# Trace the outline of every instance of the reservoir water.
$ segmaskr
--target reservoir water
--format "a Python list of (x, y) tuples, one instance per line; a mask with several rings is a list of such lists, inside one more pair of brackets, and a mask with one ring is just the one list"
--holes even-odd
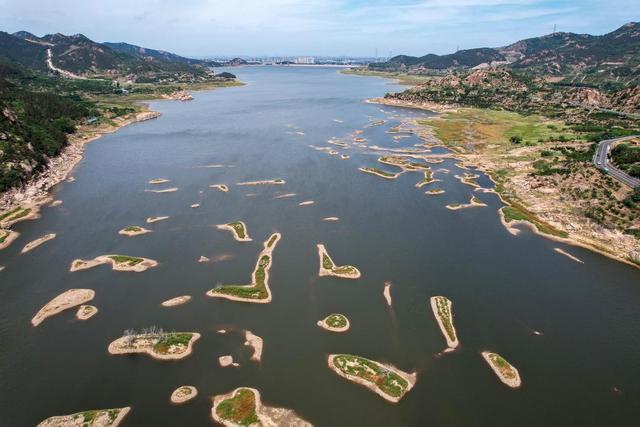
[[(15, 225), (21, 237), (0, 254), (0, 337), (0, 426), (32, 426), (48, 417), (93, 409), (132, 406), (123, 426), (211, 426), (211, 397), (244, 385), (259, 389), (266, 404), (294, 409), (299, 415), (318, 426), (446, 426), (637, 425), (640, 414), (640, 270), (583, 249), (549, 241), (524, 229), (517, 237), (508, 233), (498, 219), (499, 200), (492, 194), (477, 193), (453, 177), (461, 172), (450, 159), (432, 167), (439, 182), (418, 190), (421, 172), (407, 173), (392, 181), (357, 171), (364, 166), (393, 170), (376, 162), (379, 152), (353, 146), (353, 132), (362, 129), (366, 144), (396, 149), (421, 143), (415, 136), (396, 140), (387, 131), (403, 118), (430, 114), (363, 103), (364, 99), (403, 89), (383, 79), (344, 75), (332, 68), (261, 67), (233, 70), (247, 86), (195, 93), (194, 102), (151, 102), (151, 109), (163, 112), (159, 119), (131, 125), (88, 145), (85, 157), (73, 174), (77, 180), (56, 186), (54, 196), (64, 204), (42, 209), (42, 218)], [(329, 353), (353, 353), (419, 373), (416, 386), (397, 404), (391, 404), (364, 388), (340, 378), (326, 367)], [(155, 326), (170, 330), (202, 333), (190, 357), (174, 362), (158, 361), (145, 355), (109, 356), (106, 346), (126, 330)], [(249, 304), (206, 297), (206, 291), (221, 283), (248, 283), (262, 243), (275, 230), (283, 235), (274, 253), (270, 284), (274, 300), (269, 304)], [(70, 288), (95, 289), (98, 315), (86, 321), (75, 320), (73, 309), (52, 317), (34, 329), (29, 320), (49, 299)], [(159, 266), (142, 273), (115, 272), (108, 266), (70, 273), (70, 262), (106, 254), (122, 254), (157, 259)], [(454, 353), (438, 355), (446, 346), (427, 302), (435, 294), (451, 298), (461, 346)], [(479, 354), (486, 349), (500, 353), (519, 369), (524, 385), (515, 391), (501, 384)], [(363, 276), (358, 280), (318, 277), (317, 243), (324, 243), (336, 263), (357, 265)], [(335, 311), (347, 315), (352, 326), (346, 334), (333, 334), (316, 327), (316, 321)], [(237, 220), (244, 220), (254, 242), (240, 243), (214, 225)], [(131, 238), (118, 235), (120, 229), (164, 214), (171, 218), (148, 226), (154, 233)], [(262, 363), (249, 362), (250, 349), (242, 345), (246, 328), (265, 340)], [(171, 405), (168, 397), (177, 386), (196, 385), (200, 396), (183, 406)], [(351, 144), (349, 149), (330, 146), (351, 157), (347, 161), (309, 146), (325, 147), (332, 136)], [(153, 178), (166, 178), (180, 191), (162, 194), (145, 192)], [(28, 253), (19, 255), (25, 243), (48, 233), (57, 233), (57, 238)], [(445, 204), (467, 203), (473, 193), (489, 206), (450, 212)], [(282, 178), (285, 186), (235, 186), (236, 182)], [(161, 302), (180, 295), (193, 295), (191, 302), (174, 308), (162, 308)], [(382, 294), (385, 281), (392, 281), (393, 307), (389, 309)], [(220, 368), (217, 358), (231, 354), (241, 367)], [(552, 250), (559, 246), (584, 261), (582, 265)], [(444, 188), (445, 194), (427, 197), (425, 189)], [(228, 184), (228, 194), (208, 187), (213, 184)], [(367, 127), (374, 120), (389, 120), (381, 126)], [(321, 220), (331, 215), (341, 218), (336, 223)], [(297, 193), (293, 198), (275, 198), (282, 193)], [(213, 262), (197, 263), (199, 256), (207, 256)], [(478, 183), (491, 186), (484, 175)], [(297, 206), (310, 199), (316, 204)]]

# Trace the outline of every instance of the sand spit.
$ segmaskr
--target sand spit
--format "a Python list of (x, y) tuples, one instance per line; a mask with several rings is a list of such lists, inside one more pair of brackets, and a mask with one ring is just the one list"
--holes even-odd
[(184, 296), (179, 296), (165, 301), (160, 304), (164, 307), (171, 307), (181, 305), (186, 303), (191, 300), (192, 297), (188, 295), (182, 295)]
[(446, 208), (450, 210), (458, 210), (470, 208), (475, 207), (484, 207), (488, 206), (486, 204), (482, 202), (474, 196), (472, 196), (470, 202), (467, 204), (456, 204), (446, 205)]
[(215, 225), (217, 229), (223, 230), (230, 231), (236, 241), (243, 242), (249, 242), (254, 239), (250, 238), (246, 224), (242, 221), (237, 221), (224, 224)]
[(39, 423), (37, 427), (82, 427), (89, 426), (85, 419), (91, 419), (90, 427), (116, 427), (120, 425), (132, 407), (124, 407), (109, 409), (84, 411), (73, 414), (67, 415), (50, 417)]
[(392, 283), (388, 281), (384, 282), (384, 287), (383, 294), (388, 306), (392, 306), (392, 299), (390, 290), (391, 288)]
[(63, 201), (61, 200), (53, 200), (49, 205), (49, 207), (55, 207), (59, 206), (63, 204)]
[(88, 289), (70, 289), (57, 296), (40, 309), (31, 321), (33, 326), (37, 326), (47, 318), (63, 311), (83, 304), (93, 299), (95, 295), (95, 291)]
[(233, 285), (219, 286), (207, 292), (207, 296), (222, 298), (234, 301), (257, 303), (269, 303), (272, 299), (272, 295), (269, 286), (269, 272), (273, 262), (272, 253), (281, 238), (281, 233), (274, 233), (263, 244), (263, 248), (258, 257), (252, 276), (252, 282), (248, 285)]
[[(357, 356), (340, 354), (330, 354), (328, 357), (328, 365), (331, 370), (340, 376), (358, 384), (362, 385), (392, 403), (398, 403), (406, 393), (410, 391), (416, 383), (417, 375), (416, 373), (409, 374), (391, 365), (385, 364)], [(381, 383), (388, 388), (390, 386), (394, 388), (400, 387), (399, 391), (396, 395), (392, 395), (384, 391), (379, 385)], [(407, 383), (403, 388), (397, 379), (390, 380), (389, 378), (392, 373)], [(360, 376), (355, 374), (360, 372)]]
[(156, 267), (158, 262), (150, 259), (117, 255), (102, 255), (90, 260), (75, 259), (72, 263), (70, 269), (71, 272), (88, 269), (104, 264), (111, 264), (113, 270), (117, 271), (138, 272), (143, 272), (150, 268)]
[(486, 351), (482, 352), (482, 356), (494, 372), (503, 383), (512, 388), (517, 388), (521, 386), (521, 379), (518, 370), (498, 354)]
[(432, 152), (428, 149), (423, 149), (401, 148), (395, 148), (397, 149), (381, 147), (376, 145), (369, 147), (372, 151), (380, 151), (394, 153), (398, 154), (413, 155), (421, 155)]
[(334, 313), (317, 322), (318, 326), (328, 331), (340, 333), (348, 331), (350, 327), (350, 323), (347, 317), (341, 314)]
[(563, 255), (569, 258), (574, 261), (579, 263), (584, 264), (584, 262), (578, 258), (574, 256), (560, 248), (556, 248), (558, 247), (554, 248), (554, 251)]
[(228, 186), (224, 184), (212, 184), (214, 185), (209, 185), (210, 188), (214, 188), (219, 190), (220, 191), (224, 192), (228, 192), (229, 190)]
[(198, 394), (196, 387), (192, 386), (184, 385), (179, 387), (173, 391), (170, 397), (170, 401), (175, 404), (181, 404), (191, 400), (195, 398)]
[(432, 189), (425, 191), (426, 196), (427, 195), (440, 195), (445, 193), (445, 190), (439, 189)]
[[(299, 417), (293, 410), (267, 406), (262, 403), (259, 391), (255, 389), (240, 387), (227, 394), (214, 396), (212, 405), (211, 414), (212, 418), (218, 423), (226, 427), (237, 427), (247, 425), (269, 427), (285, 426), (290, 427), (313, 427), (312, 424)], [(226, 403), (224, 409), (218, 407), (224, 402)]]
[(154, 217), (148, 217), (145, 222), (149, 224), (165, 220), (169, 218), (169, 216), (152, 216)]
[(201, 205), (197, 203), (195, 204), (190, 205), (191, 208), (194, 209), (201, 207), (199, 206)]
[(331, 276), (349, 279), (357, 279), (361, 277), (360, 271), (355, 267), (350, 265), (336, 266), (326, 250), (325, 246), (322, 244), (317, 244), (319, 259), (320, 259), (319, 276)]
[(95, 315), (98, 311), (97, 307), (96, 307), (92, 305), (81, 305), (78, 309), (76, 313), (76, 318), (79, 320), (87, 320)]
[(298, 194), (294, 193), (284, 193), (286, 194), (281, 194), (274, 197), (274, 199), (279, 199), (295, 197)]
[(306, 206), (315, 204), (315, 201), (311, 200), (307, 200), (309, 201), (304, 201), (299, 203), (298, 206)]
[(339, 217), (325, 217), (324, 219), (323, 217), (323, 221), (339, 221)]
[(130, 237), (136, 236), (144, 234), (150, 233), (153, 231), (151, 230), (137, 226), (129, 226), (119, 231), (118, 234)]
[(430, 304), (434, 315), (442, 333), (446, 340), (447, 344), (450, 349), (455, 349), (459, 346), (459, 342), (453, 322), (452, 303), (448, 298), (441, 296), (435, 296), (430, 298)]
[[(109, 344), (108, 349), (109, 354), (115, 355), (141, 353), (146, 354), (156, 359), (163, 360), (177, 360), (186, 357), (192, 353), (193, 345), (200, 337), (200, 333), (190, 332), (173, 332), (171, 333), (147, 333), (126, 335), (115, 340)], [(188, 341), (185, 344), (182, 340), (173, 343), (174, 337), (187, 337)]]
[(344, 120), (338, 119), (333, 119), (334, 122), (339, 123), (344, 123)]
[(221, 367), (229, 367), (227, 366), (239, 367), (239, 363), (234, 362), (233, 357), (230, 355), (226, 355), (224, 356), (220, 356), (218, 359), (219, 363)]
[(46, 242), (55, 238), (56, 234), (55, 233), (51, 233), (43, 236), (30, 242), (25, 245), (21, 251), (21, 255), (22, 254), (26, 253), (32, 250)]
[(6, 267), (5, 266), (1, 266), (0, 264), (0, 272), (4, 270)]
[(465, 173), (464, 175), (455, 175), (453, 176), (461, 182), (465, 184), (475, 188), (479, 188), (481, 186), (475, 180), (481, 176), (476, 174)]
[(198, 263), (205, 263), (210, 261), (210, 259), (208, 257), (204, 256), (200, 256), (199, 260), (198, 258)]
[(179, 190), (176, 186), (172, 188), (163, 189), (159, 190), (147, 189), (143, 190), (146, 192), (155, 193), (169, 193), (176, 192)]
[(157, 178), (148, 181), (148, 184), (160, 184), (169, 183), (170, 181), (170, 180), (162, 178)]
[(287, 183), (284, 179), (273, 179), (271, 180), (265, 180), (249, 181), (236, 183), (237, 186), (245, 186), (266, 185), (282, 185)]
[(7, 247), (14, 241), (18, 238), (20, 234), (11, 230), (0, 229), (0, 250), (4, 249)]
[(253, 348), (253, 353), (249, 360), (257, 362), (261, 362), (261, 359), (263, 350), (263, 346), (264, 342), (262, 338), (254, 334), (251, 331), (247, 330), (245, 332), (245, 340), (244, 345)]
[(348, 144), (342, 141), (335, 139), (331, 139), (326, 142), (329, 144), (335, 145), (344, 148), (348, 148), (349, 146)]

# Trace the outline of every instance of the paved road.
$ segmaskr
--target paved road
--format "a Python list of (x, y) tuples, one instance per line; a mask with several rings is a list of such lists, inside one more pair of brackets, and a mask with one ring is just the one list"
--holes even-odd
[(595, 165), (623, 183), (633, 188), (640, 185), (640, 179), (634, 178), (617, 168), (609, 162), (607, 157), (612, 144), (638, 136), (630, 136), (625, 137), (605, 140), (598, 143), (598, 147), (593, 159)]

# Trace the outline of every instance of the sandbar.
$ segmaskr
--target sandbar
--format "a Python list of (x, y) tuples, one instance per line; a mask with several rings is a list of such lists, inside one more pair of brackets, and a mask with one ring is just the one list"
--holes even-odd
[(399, 172), (394, 174), (375, 168), (367, 167), (360, 167), (359, 170), (363, 172), (371, 174), (387, 179), (395, 179), (399, 177), (402, 173), (403, 172)]
[(98, 311), (97, 307), (96, 307), (92, 305), (81, 305), (78, 309), (76, 313), (76, 318), (80, 320), (86, 320), (94, 316)]
[(220, 356), (218, 359), (219, 363), (221, 367), (226, 367), (230, 366), (237, 367), (240, 365), (238, 363), (234, 362), (233, 357), (230, 355), (226, 355), (224, 356)]
[(459, 342), (453, 322), (452, 305), (451, 301), (447, 298), (443, 296), (435, 296), (430, 298), (430, 304), (435, 318), (446, 341), (449, 348), (454, 349), (459, 346)]
[(38, 311), (31, 321), (33, 326), (37, 326), (47, 318), (63, 311), (80, 305), (92, 300), (95, 296), (95, 291), (88, 289), (70, 289), (55, 297)]
[(248, 230), (246, 224), (242, 221), (235, 221), (226, 224), (222, 224), (216, 225), (216, 228), (223, 230), (226, 230), (231, 232), (235, 240), (241, 242), (248, 242), (252, 241), (248, 234)]
[(445, 193), (445, 190), (439, 189), (432, 189), (425, 191), (426, 196), (427, 195), (440, 195)]
[(339, 221), (339, 217), (325, 217), (324, 219), (323, 217), (323, 221)]
[(179, 387), (173, 391), (170, 397), (170, 401), (173, 403), (178, 404), (184, 403), (193, 399), (199, 394), (195, 386), (189, 386), (185, 385)]
[(466, 204), (456, 204), (446, 205), (446, 208), (450, 210), (457, 210), (470, 208), (475, 207), (486, 207), (487, 205), (478, 199), (474, 196), (472, 196), (470, 202)]
[(234, 301), (258, 303), (271, 303), (272, 297), (269, 285), (269, 273), (272, 263), (272, 253), (281, 237), (281, 233), (274, 233), (270, 237), (263, 245), (263, 249), (259, 255), (252, 276), (252, 282), (248, 285), (225, 285), (219, 286), (207, 292), (207, 296), (222, 298)]
[(417, 374), (415, 373), (409, 374), (390, 365), (384, 364), (358, 356), (343, 354), (330, 354), (328, 357), (328, 364), (329, 368), (340, 376), (356, 383), (364, 386), (390, 402), (395, 403), (399, 402), (406, 393), (412, 389), (416, 382)]
[(90, 427), (115, 427), (119, 426), (129, 412), (132, 407), (117, 408), (98, 410), (90, 410), (68, 415), (50, 417), (39, 423), (37, 427), (88, 427), (90, 422)]
[(14, 241), (18, 238), (20, 234), (17, 232), (10, 230), (0, 229), (0, 250), (4, 249), (7, 247)]
[(336, 266), (326, 250), (325, 246), (322, 244), (318, 244), (317, 247), (320, 261), (319, 272), (319, 276), (331, 276), (349, 279), (357, 279), (361, 277), (360, 271), (355, 267), (350, 265)]
[(200, 206), (201, 205), (197, 203), (195, 204), (190, 205), (190, 207), (196, 209), (194, 208), (199, 208)]
[(318, 321), (317, 324), (320, 327), (326, 330), (333, 332), (346, 332), (350, 327), (350, 323), (347, 317), (338, 313), (334, 313), (329, 315), (323, 319)]
[(70, 269), (71, 272), (88, 269), (104, 264), (111, 264), (113, 270), (117, 271), (138, 272), (143, 272), (150, 268), (156, 267), (159, 263), (155, 260), (137, 257), (133, 257), (120, 255), (102, 255), (90, 260), (75, 259), (72, 263)]
[(146, 223), (150, 224), (156, 222), (165, 220), (169, 218), (169, 216), (152, 216), (154, 217), (149, 217), (146, 219)]
[(306, 206), (310, 205), (315, 204), (315, 201), (311, 200), (307, 200), (309, 201), (304, 201), (299, 203), (298, 206)]
[(119, 231), (118, 234), (123, 235), (130, 237), (136, 236), (144, 234), (150, 233), (153, 231), (139, 226), (129, 226)]
[(175, 360), (184, 358), (192, 353), (193, 344), (200, 338), (200, 334), (193, 332), (172, 332), (168, 333), (160, 331), (160, 332), (143, 333), (139, 334), (131, 333), (117, 339), (110, 343), (108, 347), (108, 352), (113, 355), (124, 354), (144, 353), (156, 359), (163, 360)]
[(482, 356), (494, 372), (503, 383), (512, 388), (518, 388), (521, 384), (521, 379), (518, 370), (498, 354), (486, 351), (482, 352)]
[(392, 305), (392, 299), (390, 290), (391, 288), (392, 283), (388, 281), (387, 280), (384, 284), (384, 288), (383, 293), (385, 299), (389, 307), (390, 306)]
[(150, 184), (161, 184), (170, 182), (170, 180), (162, 178), (158, 178), (147, 181)]
[(293, 410), (284, 408), (270, 407), (262, 403), (260, 394), (258, 390), (251, 388), (240, 387), (227, 394), (214, 396), (212, 404), (211, 415), (216, 422), (226, 427), (253, 426), (257, 425), (267, 427), (285, 426), (290, 427), (312, 427), (312, 424), (299, 417)]
[(574, 261), (579, 263), (584, 264), (584, 262), (578, 258), (571, 254), (567, 252), (560, 248), (554, 248), (554, 252), (555, 251), (569, 258)]
[(290, 198), (296, 196), (296, 193), (284, 193), (286, 194), (281, 194), (274, 197), (276, 199)]
[(177, 186), (172, 188), (163, 189), (159, 190), (155, 190), (145, 189), (145, 192), (158, 193), (168, 193), (177, 192), (178, 190)]
[(55, 238), (56, 234), (55, 233), (51, 233), (43, 236), (30, 242), (25, 245), (21, 251), (21, 255), (22, 254), (26, 253), (32, 250), (46, 242)]
[(49, 207), (55, 207), (59, 206), (63, 204), (63, 201), (61, 200), (53, 200), (49, 205)]
[(184, 304), (191, 300), (192, 297), (188, 295), (182, 295), (184, 296), (179, 296), (165, 301), (160, 304), (164, 307), (171, 307)]
[(204, 256), (200, 256), (199, 260), (198, 258), (198, 263), (205, 263), (210, 261), (210, 259), (208, 257)]

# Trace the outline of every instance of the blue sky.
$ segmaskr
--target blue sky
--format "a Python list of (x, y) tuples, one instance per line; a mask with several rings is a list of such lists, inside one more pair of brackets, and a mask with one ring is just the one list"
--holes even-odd
[(9, 31), (26, 30), (38, 35), (57, 32), (68, 34), (82, 33), (97, 41), (121, 41), (193, 56), (220, 55), (340, 55), (373, 56), (377, 47), (381, 56), (400, 53), (418, 55), (429, 53), (449, 53), (457, 48), (492, 47), (504, 45), (521, 39), (550, 33), (556, 23), (560, 31), (601, 34), (614, 30), (626, 22), (640, 20), (640, 0), (577, 1), (559, 0), (262, 0), (114, 0), (105, 1), (85, 0), (0, 0), (0, 30)]

